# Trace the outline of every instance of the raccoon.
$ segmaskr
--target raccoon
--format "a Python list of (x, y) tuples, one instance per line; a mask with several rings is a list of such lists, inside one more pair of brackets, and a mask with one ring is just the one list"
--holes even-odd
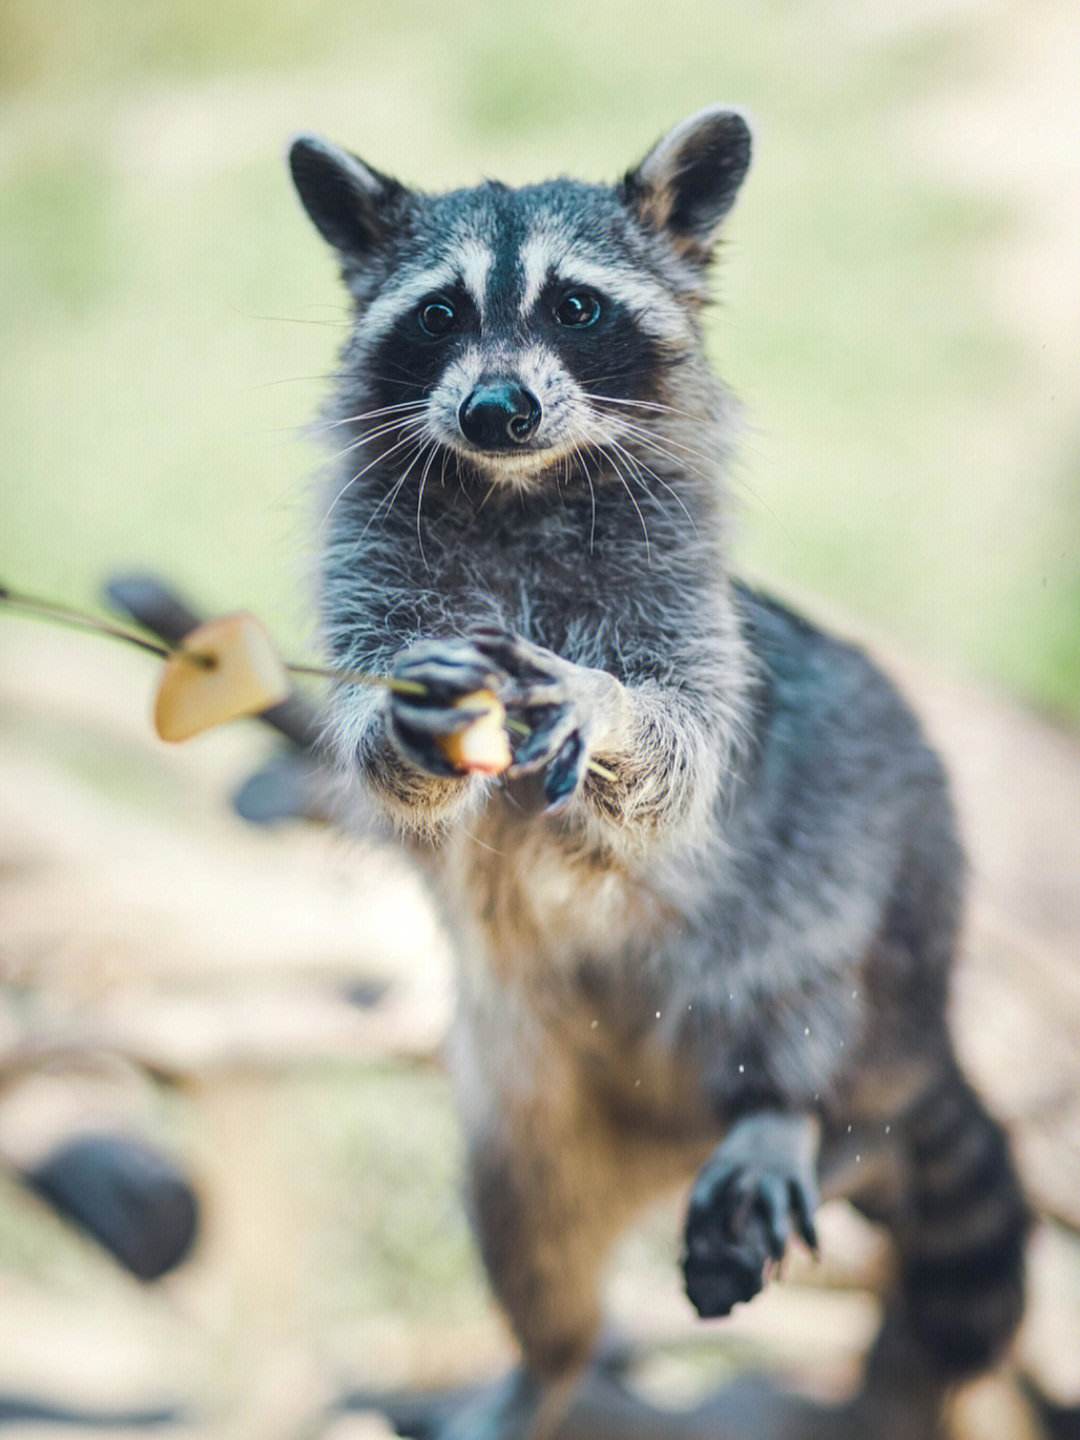
[[(819, 1196), (845, 1193), (892, 1230), (900, 1262), (890, 1314), (943, 1385), (995, 1363), (1021, 1318), (1026, 1210), (1003, 1129), (989, 1116), (955, 1060), (946, 1013), (965, 869), (943, 768), (904, 700), (864, 654), (731, 576), (725, 479), (738, 436), (738, 408), (707, 362), (702, 327), (717, 239), (751, 163), (751, 131), (741, 113), (714, 106), (678, 124), (614, 187), (565, 178), (515, 189), (493, 181), (444, 194), (421, 194), (317, 137), (295, 139), (290, 169), (305, 210), (336, 255), (354, 313), (326, 423), (338, 441), (321, 542), (321, 613), (334, 662), (415, 682), (406, 695), (339, 686), (326, 724), (333, 751), (428, 870), (455, 945), (460, 993), (450, 1056), (466, 1139), (469, 1203), (486, 1271), (522, 1353), (515, 1376), (450, 1423), (447, 1436), (505, 1440), (549, 1434), (596, 1344), (604, 1261), (621, 1230), (657, 1195), (691, 1181), (682, 1266), (687, 1297), (702, 1317), (722, 1316), (760, 1291), (796, 1236), (813, 1249)], [(513, 723), (514, 764), (501, 779), (455, 770), (440, 743), (475, 718), (479, 690), (496, 691)]]

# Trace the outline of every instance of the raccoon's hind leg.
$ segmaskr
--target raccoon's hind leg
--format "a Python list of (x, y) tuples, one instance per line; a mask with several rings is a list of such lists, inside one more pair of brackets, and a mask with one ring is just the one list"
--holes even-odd
[[(518, 1344), (522, 1362), (511, 1376), (453, 1417), (438, 1433), (438, 1440), (547, 1440), (557, 1427), (594, 1352), (601, 1321), (601, 1272), (612, 1245), (643, 1204), (689, 1168), (683, 1156), (641, 1154), (604, 1115), (573, 1065), (533, 1029), (479, 1021), (477, 1034), (461, 1034), (455, 1052), (455, 1066), (467, 1134), (468, 1184), (473, 1225), (490, 1284)], [(513, 1084), (505, 1079), (517, 1067)]]
[(1003, 1127), (993, 1119), (954, 1062), (908, 1114), (901, 1127), (905, 1153), (908, 1197), (893, 1226), (901, 1258), (900, 1303), (909, 1327), (946, 1378), (959, 1379), (992, 1366), (1001, 1356), (1019, 1325), (1024, 1306), (1024, 1255), (1030, 1217)]
[(560, 1423), (593, 1352), (600, 1326), (600, 1270), (621, 1225), (622, 1211), (614, 1171), (602, 1163), (593, 1140), (584, 1141), (567, 1132), (539, 1134), (537, 1125), (523, 1118), (515, 1130), (472, 1139), (469, 1164), (474, 1226), (489, 1280), (520, 1347), (521, 1362), (509, 1376), (449, 1420), (437, 1440), (548, 1440)]

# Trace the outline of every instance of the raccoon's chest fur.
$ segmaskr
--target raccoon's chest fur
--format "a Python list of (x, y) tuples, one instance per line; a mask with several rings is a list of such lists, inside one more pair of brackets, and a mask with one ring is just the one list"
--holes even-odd
[(638, 872), (572, 843), (556, 826), (517, 809), (518, 801), (495, 793), (484, 810), (446, 842), (435, 863), (440, 890), (460, 938), (490, 973), (526, 987), (548, 988), (555, 979), (589, 988), (589, 975), (609, 967), (624, 969), (627, 956), (657, 947), (677, 926), (679, 918)]
[(649, 876), (576, 851), (555, 828), (516, 812), (511, 804), (499, 796), (440, 852), (436, 873), (461, 971), (459, 1023), (474, 1032), (473, 1043), (497, 1053), (516, 1072), (533, 1069), (536, 1084), (552, 1083), (544, 1064), (524, 1058), (548, 1053), (549, 1042), (588, 1079), (588, 1092), (616, 1121), (675, 1143), (697, 1142), (715, 1130), (715, 1118), (706, 1105), (697, 1070), (686, 1065), (670, 1020), (674, 976), (686, 921)]

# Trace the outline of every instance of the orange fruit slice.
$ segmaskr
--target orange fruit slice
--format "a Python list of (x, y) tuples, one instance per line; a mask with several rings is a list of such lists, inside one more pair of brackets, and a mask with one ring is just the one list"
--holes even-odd
[(460, 772), (496, 775), (506, 770), (512, 759), (508, 735), (505, 726), (505, 710), (499, 698), (490, 690), (480, 690), (461, 697), (455, 704), (460, 707), (481, 708), (485, 711), (462, 730), (438, 740), (439, 748), (450, 763)]
[(265, 628), (252, 614), (242, 612), (206, 621), (184, 637), (179, 650), (166, 660), (155, 698), (154, 725), (159, 738), (171, 742), (181, 741), (237, 718), (257, 714), (283, 701), (292, 689), (289, 676)]

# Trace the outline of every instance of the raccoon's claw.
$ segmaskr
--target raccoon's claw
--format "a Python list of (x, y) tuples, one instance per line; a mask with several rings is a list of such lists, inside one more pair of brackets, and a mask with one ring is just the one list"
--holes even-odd
[(530, 735), (516, 743), (513, 763), (509, 772), (512, 778), (542, 770), (547, 813), (554, 813), (563, 808), (575, 794), (584, 776), (588, 756), (581, 718), (571, 704), (562, 704), (529, 711)]
[(511, 718), (513, 761), (506, 774), (512, 779), (542, 771), (547, 814), (563, 809), (580, 788), (588, 767), (591, 743), (613, 714), (622, 717), (617, 695), (622, 689), (613, 675), (572, 662), (509, 631), (494, 627), (481, 627), (470, 632), (470, 641), (507, 675), (507, 680), (499, 694)]
[(507, 678), (500, 696), (508, 708), (534, 709), (565, 704), (567, 699), (564, 677), (573, 667), (554, 653), (534, 644), (511, 632), (491, 627), (482, 627), (471, 631), (469, 637), (478, 650), (502, 671)]
[(406, 697), (411, 704), (425, 706), (450, 704), (475, 691), (485, 689), (500, 690), (508, 679), (507, 672), (468, 640), (456, 639), (419, 641), (399, 656), (391, 675), (391, 680), (424, 686), (424, 694)]
[(528, 726), (529, 733), (515, 743), (512, 775), (529, 774), (546, 766), (553, 760), (578, 725), (578, 719), (571, 704), (565, 703), (524, 708), (514, 705), (512, 713)]
[(528, 727), (528, 734), (514, 742), (514, 758), (509, 774), (512, 778), (544, 770), (544, 789), (549, 811), (560, 809), (575, 793), (583, 776), (587, 759), (586, 723), (572, 696), (569, 682), (576, 667), (555, 654), (512, 633), (490, 626), (471, 631), (470, 638), (477, 648), (509, 676), (499, 695), (513, 717)]
[(507, 675), (467, 640), (420, 641), (399, 657), (390, 679), (423, 688), (419, 693), (401, 693), (391, 690), (389, 698), (389, 727), (396, 745), (410, 762), (427, 773), (440, 777), (458, 777), (461, 772), (444, 756), (438, 741), (460, 731), (485, 713), (484, 708), (460, 704), (465, 697), (482, 689), (498, 691), (506, 684)]
[(548, 813), (556, 813), (564, 807), (576, 792), (582, 782), (587, 764), (587, 748), (580, 730), (575, 729), (565, 741), (549, 765), (544, 780), (544, 789)]
[(812, 1218), (817, 1201), (804, 1179), (780, 1170), (751, 1167), (726, 1161), (722, 1154), (703, 1169), (692, 1192), (686, 1226), (683, 1265), (686, 1293), (703, 1319), (726, 1316), (736, 1304), (751, 1299), (761, 1289), (783, 1257), (794, 1229), (811, 1249), (817, 1251), (817, 1237)]
[(469, 639), (476, 649), (487, 656), (510, 676), (520, 679), (542, 678), (550, 673), (550, 665), (546, 662), (557, 661), (558, 657), (509, 630), (494, 626), (478, 626), (469, 631)]

